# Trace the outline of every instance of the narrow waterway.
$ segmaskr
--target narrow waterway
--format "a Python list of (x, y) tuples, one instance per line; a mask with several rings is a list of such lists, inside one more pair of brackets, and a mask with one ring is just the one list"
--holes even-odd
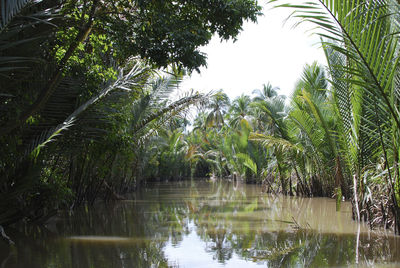
[(131, 200), (106, 205), (99, 204), (91, 208), (85, 207), (70, 213), (61, 213), (47, 224), (46, 228), (32, 225), (7, 230), (9, 235), (15, 240), (16, 246), (11, 248), (0, 243), (0, 267), (42, 267), (50, 268), (72, 267), (76, 268), (143, 267), (328, 267), (354, 266), (359, 267), (371, 266), (400, 267), (400, 238), (382, 231), (371, 231), (364, 225), (360, 225), (351, 220), (351, 204), (344, 202), (340, 212), (335, 212), (335, 200), (323, 198), (305, 198), (273, 196), (262, 193), (258, 186), (252, 185), (234, 184), (225, 182), (185, 181), (153, 184), (145, 187), (133, 195)]

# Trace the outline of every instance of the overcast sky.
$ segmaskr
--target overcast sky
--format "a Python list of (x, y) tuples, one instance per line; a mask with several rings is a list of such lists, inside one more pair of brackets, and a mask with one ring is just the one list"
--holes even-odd
[(318, 43), (319, 39), (318, 35), (312, 35), (312, 28), (308, 25), (303, 25), (293, 29), (293, 25), (296, 21), (292, 19), (285, 23), (284, 22), (292, 10), (285, 8), (271, 9), (272, 5), (266, 5), (263, 10), (264, 16), (258, 18), (258, 24), (250, 23), (245, 24), (242, 32), (235, 43), (231, 41), (221, 43), (218, 37), (214, 37), (208, 45), (200, 50), (208, 55), (208, 68), (201, 68), (201, 75), (194, 71), (192, 76), (185, 79), (180, 87), (183, 92), (192, 88), (201, 92), (207, 92), (211, 90), (223, 89), (231, 99), (244, 93), (250, 95), (255, 88), (262, 88), (262, 84), (269, 82), (275, 87), (281, 87), (281, 94), (290, 95), (297, 80), (300, 76), (304, 65), (316, 61), (325, 64), (324, 54)]

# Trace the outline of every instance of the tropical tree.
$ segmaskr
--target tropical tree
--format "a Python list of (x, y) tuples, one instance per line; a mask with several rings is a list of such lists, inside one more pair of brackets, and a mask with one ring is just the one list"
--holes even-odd
[[(338, 204), (338, 208), (342, 197), (342, 193), (346, 189), (343, 185), (342, 163), (339, 153), (339, 149), (336, 137), (337, 135), (337, 129), (335, 119), (335, 111), (332, 102), (332, 96), (328, 94), (327, 81), (323, 69), (315, 63), (311, 65), (307, 65), (303, 72), (302, 78), (297, 85), (294, 93), (292, 105), (293, 109), (290, 113), (290, 119), (299, 131), (296, 134), (298, 141), (302, 144), (308, 155), (313, 157), (313, 166), (321, 168), (315, 173), (321, 176), (318, 180), (322, 187), (320, 190), (326, 191), (326, 195), (332, 195), (331, 186), (335, 185)], [(335, 182), (333, 184), (330, 178), (334, 178)]]
[(171, 103), (148, 86), (171, 88), (174, 78), (154, 80), (155, 68), (161, 67), (178, 72), (184, 69), (191, 71), (205, 64), (206, 56), (198, 51), (198, 47), (207, 44), (214, 33), (225, 39), (236, 38), (245, 20), (255, 21), (260, 9), (256, 1), (236, 1), (227, 5), (227, 1), (223, 0), (211, 4), (206, 1), (149, 2), (120, 0), (116, 1), (54, 1), (50, 0), (28, 1), (8, 1), (2, 1), (0, 8), (0, 141), (3, 149), (0, 154), (1, 200), (0, 224), (10, 223), (22, 218), (39, 219), (53, 209), (68, 204), (94, 200), (96, 196), (111, 197), (125, 189), (132, 189), (140, 179), (145, 161), (140, 159), (140, 153), (145, 152), (148, 140), (178, 116), (191, 105), (205, 100), (204, 95), (192, 93)]
[[(287, 193), (286, 173), (287, 165), (285, 162), (283, 152), (277, 144), (268, 142), (275, 138), (272, 137), (278, 137), (288, 140), (287, 127), (285, 122), (286, 114), (285, 96), (279, 95), (268, 83), (269, 87), (264, 87), (265, 94), (262, 94), (263, 97), (256, 97), (251, 104), (255, 123), (257, 131), (250, 136), (250, 140), (263, 143), (265, 152), (265, 158), (269, 160), (269, 164), (264, 166), (261, 172), (264, 182), (268, 181), (272, 174), (278, 174), (280, 185), (282, 188), (282, 192)], [(292, 194), (291, 180), (289, 182), (289, 192)]]
[(247, 121), (251, 121), (250, 114), (251, 116), (250, 106), (251, 100), (249, 96), (247, 95), (242, 94), (242, 95), (234, 99), (231, 106), (230, 105), (229, 114), (230, 120), (229, 122), (230, 126), (234, 127), (235, 128), (239, 127), (242, 121), (243, 120)]
[[(398, 18), (399, 3), (395, 1), (363, 1), (359, 0), (337, 1), (320, 1), (295, 4), (282, 4), (281, 6), (296, 8), (294, 15), (302, 20), (311, 22), (318, 26), (323, 45), (326, 50), (337, 112), (340, 133), (341, 149), (347, 168), (352, 176), (354, 192), (353, 198), (355, 215), (359, 220), (362, 215), (372, 222), (376, 213), (385, 215), (392, 214), (395, 221), (395, 231), (400, 234), (399, 186), (399, 172), (398, 168), (399, 150), (398, 142), (400, 126), (398, 107), (398, 81), (399, 51), (397, 39), (398, 35)], [(382, 194), (388, 196), (390, 201), (388, 207), (372, 211), (373, 203), (379, 202), (376, 197), (380, 191), (376, 191), (376, 183), (371, 176), (371, 172), (376, 174), (376, 165), (383, 166), (385, 171), (379, 174), (383, 182)]]
[(261, 90), (259, 89), (254, 89), (252, 93), (257, 95), (253, 98), (253, 101), (261, 101), (265, 100), (278, 96), (278, 92), (276, 92), (280, 89), (278, 87), (274, 87), (268, 82), (267, 84), (263, 84), (263, 88)]
[(224, 114), (227, 107), (230, 103), (229, 97), (221, 90), (218, 91), (210, 97), (210, 103), (208, 104), (208, 108), (212, 110), (209, 112), (207, 117), (206, 122), (207, 127), (211, 127), (214, 126), (220, 129), (224, 124)]

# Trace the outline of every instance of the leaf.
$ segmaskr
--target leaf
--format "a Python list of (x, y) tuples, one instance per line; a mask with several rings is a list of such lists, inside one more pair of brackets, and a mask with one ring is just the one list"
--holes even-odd
[(236, 157), (241, 160), (243, 165), (250, 169), (256, 176), (257, 174), (257, 166), (255, 162), (253, 161), (249, 155), (242, 153), (238, 153), (237, 152)]

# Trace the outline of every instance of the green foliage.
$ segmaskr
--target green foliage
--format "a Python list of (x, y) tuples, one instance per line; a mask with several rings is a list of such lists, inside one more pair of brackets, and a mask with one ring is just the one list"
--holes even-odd
[[(316, 63), (305, 66), (289, 102), (269, 82), (255, 92), (255, 98), (243, 94), (231, 102), (222, 90), (208, 96), (192, 92), (173, 101), (169, 98), (185, 73), (206, 65), (206, 56), (197, 49), (209, 42), (214, 33), (222, 39), (236, 38), (245, 20), (255, 21), (260, 9), (256, 1), (247, 0), (189, 1), (97, 1), (67, 1), (57, 4), (53, 1), (42, 0), (29, 4), (20, 0), (3, 8), (0, 26), (0, 101), (2, 114), (0, 120), (0, 143), (2, 147), (0, 166), (3, 204), (14, 204), (11, 209), (0, 210), (0, 224), (20, 218), (27, 210), (43, 206), (29, 214), (33, 220), (66, 203), (94, 202), (98, 195), (106, 199), (120, 198), (119, 194), (134, 189), (143, 180), (153, 178), (171, 179), (197, 175), (229, 176), (242, 178), (249, 182), (262, 182), (269, 191), (312, 196), (336, 196), (338, 210), (343, 196), (358, 201), (356, 214), (373, 223), (380, 222), (386, 226), (393, 224), (400, 233), (400, 171), (398, 162), (400, 157), (399, 54), (398, 37), (400, 4), (395, 1), (330, 0), (289, 4), (276, 0), (269, 2), (294, 9), (293, 17), (316, 24), (328, 62), (327, 70)], [(194, 120), (192, 132), (184, 129), (188, 123), (185, 111), (194, 104), (201, 104), (203, 108)], [(371, 209), (381, 196), (389, 197), (379, 209)], [(174, 73), (164, 77), (153, 68), (162, 67)], [(60, 198), (53, 204), (48, 200)], [(28, 201), (20, 202), (22, 196)]]
[(249, 155), (243, 153), (239, 153), (236, 155), (238, 159), (240, 159), (243, 163), (244, 166), (248, 168), (256, 175), (257, 175), (257, 166), (255, 162), (251, 159)]
[(3, 2), (3, 4), (0, 24), (0, 31), (4, 29), (11, 20), (27, 5), (29, 1), (27, 0), (15, 0), (13, 1), (9, 1)]
[[(356, 0), (340, 1), (320, 1), (279, 5), (294, 8), (293, 16), (316, 25), (328, 60), (332, 96), (327, 99), (331, 116), (322, 116), (322, 109), (318, 109), (319, 105), (313, 105), (312, 99), (319, 99), (307, 95), (303, 97), (310, 109), (304, 113), (315, 118), (324, 118), (328, 120), (317, 120), (321, 126), (320, 137), (325, 136), (331, 151), (336, 155), (335, 166), (336, 185), (344, 183), (352, 184), (354, 178), (354, 192), (358, 194), (353, 198), (360, 201), (355, 207), (355, 214), (360, 215), (371, 223), (379, 221), (380, 213), (386, 215), (386, 210), (392, 210), (396, 232), (400, 233), (400, 213), (396, 186), (399, 182), (398, 157), (399, 153), (398, 140), (400, 127), (398, 105), (398, 68), (399, 64), (398, 29), (399, 22), (398, 11), (400, 7), (398, 1), (360, 1)], [(387, 171), (380, 173), (385, 182), (383, 185), (362, 177), (372, 175), (367, 171), (373, 166), (378, 167), (382, 162)], [(376, 202), (374, 195), (389, 195), (391, 205), (373, 213), (369, 206)], [(348, 196), (345, 187), (340, 190), (344, 196)], [(301, 102), (297, 107), (306, 107)], [(378, 191), (370, 191), (373, 187)], [(276, 3), (282, 1), (270, 1)], [(327, 156), (327, 150), (323, 154)]]
[(208, 115), (205, 123), (207, 127), (212, 127), (214, 126), (218, 128), (221, 128), (224, 124), (225, 123), (224, 118), (225, 109), (230, 103), (229, 97), (221, 90), (220, 90), (211, 96), (211, 98), (210, 103), (207, 105), (209, 109), (212, 109), (210, 113)]
[(119, 0), (112, 4), (108, 3), (102, 7), (98, 14), (101, 25), (106, 32), (111, 35), (111, 39), (118, 49), (123, 52), (123, 57), (134, 54), (138, 54), (159, 66), (165, 67), (172, 63), (179, 63), (191, 70), (205, 64), (205, 56), (196, 48), (207, 44), (215, 32), (223, 39), (234, 38), (238, 35), (245, 20), (250, 20), (255, 22), (261, 8), (256, 1), (249, 0), (231, 1), (222, 0), (210, 2), (202, 0), (188, 1), (137, 1)]
[[(185, 176), (191, 171), (183, 161), (186, 153), (183, 149), (185, 145), (180, 137), (187, 120), (184, 112), (192, 105), (204, 103), (209, 97), (192, 91), (171, 102), (171, 94), (181, 80), (185, 69), (191, 71), (206, 64), (206, 57), (197, 48), (208, 43), (214, 33), (224, 39), (235, 38), (239, 33), (244, 22), (248, 20), (255, 22), (261, 8), (256, 1), (249, 0), (212, 2), (206, 1), (142, 1), (120, 0), (116, 1), (82, 0), (54, 1), (50, 0), (20, 1), (2, 1), (0, 19), (0, 143), (2, 147), (0, 154), (0, 202), (0, 224), (12, 222), (25, 217), (32, 219), (39, 218), (62, 205), (75, 206), (85, 202), (93, 203), (98, 196), (107, 199), (120, 198), (119, 194), (133, 190), (144, 179), (156, 176)], [(165, 77), (156, 71), (160, 67), (175, 74)], [(194, 162), (200, 155), (195, 153), (190, 157)], [(170, 144), (168, 146), (157, 146), (158, 142)], [(175, 163), (173, 169), (168, 161)]]

